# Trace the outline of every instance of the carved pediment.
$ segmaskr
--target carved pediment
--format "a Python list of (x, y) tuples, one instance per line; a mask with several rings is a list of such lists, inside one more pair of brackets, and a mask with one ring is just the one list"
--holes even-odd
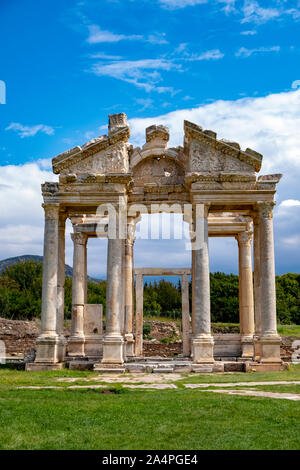
[(209, 130), (203, 130), (201, 127), (187, 121), (184, 122), (185, 137), (185, 145), (184, 150), (189, 156), (189, 172), (210, 173), (212, 174), (225, 172), (226, 173), (246, 173), (253, 174), (260, 170), (262, 162), (262, 155), (250, 149), (246, 149), (246, 151), (242, 151), (238, 143), (225, 140), (217, 140), (217, 134)]
[(244, 172), (254, 173), (254, 170), (252, 166), (230, 155), (223, 153), (222, 151), (207, 145), (205, 142), (194, 140), (191, 143), (190, 147), (189, 172), (211, 173), (212, 174), (225, 172), (228, 173), (232, 172), (235, 173), (246, 173)]
[(71, 173), (75, 174), (86, 173), (102, 174), (111, 173), (127, 173), (129, 169), (129, 152), (131, 149), (131, 145), (127, 143), (130, 136), (129, 127), (127, 123), (127, 119), (125, 114), (121, 113), (116, 115), (110, 116), (109, 125), (109, 131), (108, 136), (104, 135), (93, 139), (81, 146), (77, 146), (59, 155), (53, 159), (53, 171), (57, 174), (66, 174)]

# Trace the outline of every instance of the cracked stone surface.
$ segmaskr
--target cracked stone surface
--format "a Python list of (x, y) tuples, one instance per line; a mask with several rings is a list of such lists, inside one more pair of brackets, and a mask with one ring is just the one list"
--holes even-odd
[(210, 390), (200, 390), (201, 392), (220, 393), (232, 395), (249, 396), (268, 398), (277, 399), (285, 399), (295, 401), (300, 401), (300, 395), (298, 394), (284, 393), (278, 393), (262, 391), (252, 390), (212, 390), (208, 389)]
[(269, 381), (265, 382), (246, 382), (224, 383), (212, 383), (190, 384), (184, 384), (184, 387), (189, 388), (198, 388), (217, 387), (228, 387), (245, 386), (250, 387), (254, 386), (267, 385), (291, 385), (289, 384), (296, 385), (294, 384), (299, 385), (300, 381)]
[(141, 385), (123, 385), (124, 388), (137, 389), (177, 389), (178, 387), (174, 384), (143, 384)]
[[(58, 378), (57, 381), (62, 382), (68, 382), (70, 383), (78, 381), (96, 381), (108, 383), (142, 383), (140, 382), (149, 383), (167, 383), (175, 381), (182, 380), (182, 375), (177, 373), (173, 373), (159, 374), (160, 373), (155, 374), (139, 373), (138, 375), (114, 374), (101, 374), (96, 377), (88, 378), (72, 378), (68, 377), (62, 378)], [(191, 377), (195, 376), (191, 374)]]

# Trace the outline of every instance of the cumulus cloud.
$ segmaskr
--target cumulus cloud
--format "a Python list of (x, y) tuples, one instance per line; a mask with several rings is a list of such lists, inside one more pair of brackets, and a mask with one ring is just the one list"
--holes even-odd
[(281, 202), (279, 207), (289, 207), (300, 206), (300, 202), (299, 200), (289, 199), (287, 200), (285, 200)]
[(24, 126), (24, 125), (20, 123), (12, 122), (9, 126), (4, 129), (7, 131), (12, 130), (16, 132), (21, 138), (34, 136), (39, 132), (49, 135), (53, 135), (55, 131), (53, 127), (47, 125), (41, 124), (30, 126)]

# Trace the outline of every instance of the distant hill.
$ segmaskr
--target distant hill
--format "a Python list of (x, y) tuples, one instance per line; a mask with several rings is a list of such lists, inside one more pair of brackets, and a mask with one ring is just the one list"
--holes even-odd
[[(10, 258), (3, 260), (0, 261), (0, 274), (8, 267), (16, 264), (22, 262), (30, 261), (34, 261), (42, 263), (43, 261), (43, 257), (38, 255), (21, 255), (23, 256), (19, 256)], [(71, 277), (72, 279), (73, 272), (73, 268), (66, 264), (65, 267), (65, 272), (67, 277)], [(92, 278), (88, 276), (88, 281), (91, 282), (98, 283), (103, 281), (100, 279)]]

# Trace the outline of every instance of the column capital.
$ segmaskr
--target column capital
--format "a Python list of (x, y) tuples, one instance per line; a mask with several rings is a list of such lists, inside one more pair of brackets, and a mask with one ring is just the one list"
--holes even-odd
[(74, 244), (85, 245), (87, 244), (88, 238), (87, 234), (79, 232), (75, 232), (71, 234), (71, 238)]
[(53, 203), (47, 204), (46, 203), (42, 204), (42, 206), (44, 208), (45, 214), (45, 218), (47, 219), (51, 219), (58, 220), (59, 218), (60, 205), (57, 203)]
[(249, 245), (250, 247), (252, 240), (253, 236), (253, 232), (249, 231), (245, 231), (238, 233), (235, 238), (238, 242), (239, 245)]
[(270, 219), (274, 218), (273, 217), (273, 209), (276, 204), (275, 202), (259, 202), (257, 203), (258, 213), (259, 217)]

